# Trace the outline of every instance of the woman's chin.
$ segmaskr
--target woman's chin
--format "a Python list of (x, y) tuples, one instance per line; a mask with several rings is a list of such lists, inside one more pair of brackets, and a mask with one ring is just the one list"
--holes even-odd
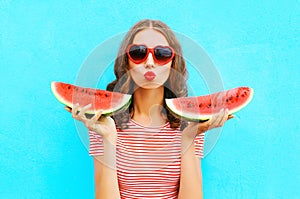
[(156, 82), (144, 82), (137, 85), (137, 86), (144, 89), (155, 89), (161, 87), (163, 84)]

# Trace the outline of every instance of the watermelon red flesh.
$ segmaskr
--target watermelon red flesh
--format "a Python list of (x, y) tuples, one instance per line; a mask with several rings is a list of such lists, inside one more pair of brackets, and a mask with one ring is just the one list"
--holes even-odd
[(61, 82), (52, 82), (51, 85), (52, 91), (56, 98), (63, 104), (67, 106), (73, 108), (74, 104), (79, 104), (79, 109), (91, 103), (92, 107), (88, 109), (86, 113), (93, 114), (98, 111), (102, 110), (102, 115), (109, 115), (117, 111), (127, 107), (129, 104), (131, 99), (131, 95), (124, 94), (97, 89), (79, 87), (74, 85)]
[(214, 113), (218, 113), (223, 108), (228, 108), (230, 115), (240, 110), (248, 104), (251, 100), (253, 96), (253, 89), (246, 87), (239, 87), (233, 89), (204, 96), (192, 97), (184, 97), (180, 98), (166, 99), (166, 104), (170, 111), (176, 115), (187, 119), (193, 121), (205, 121), (211, 118)]

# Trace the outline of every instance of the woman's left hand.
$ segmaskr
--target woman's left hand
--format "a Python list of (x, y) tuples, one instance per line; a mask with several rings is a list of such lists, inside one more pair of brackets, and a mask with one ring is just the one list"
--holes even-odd
[(189, 124), (183, 131), (183, 135), (185, 138), (189, 138), (193, 139), (199, 134), (203, 133), (208, 130), (215, 128), (222, 127), (225, 123), (228, 120), (234, 117), (233, 115), (228, 115), (228, 109), (223, 109), (218, 113), (214, 114), (212, 118), (205, 122), (200, 123), (194, 122), (189, 123)]

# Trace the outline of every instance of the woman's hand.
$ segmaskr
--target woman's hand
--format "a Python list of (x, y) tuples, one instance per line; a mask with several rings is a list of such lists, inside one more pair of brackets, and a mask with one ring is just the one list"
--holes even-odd
[(77, 120), (83, 122), (86, 127), (90, 130), (102, 135), (103, 139), (109, 140), (111, 142), (115, 143), (116, 141), (117, 135), (116, 126), (114, 120), (110, 117), (101, 117), (102, 113), (102, 111), (97, 112), (93, 117), (89, 118), (86, 117), (86, 112), (91, 106), (91, 104), (84, 106), (79, 112), (79, 106), (77, 103), (72, 109), (68, 107), (65, 107), (66, 110), (72, 113), (72, 117)]
[(194, 139), (197, 135), (203, 133), (208, 130), (215, 128), (222, 127), (225, 123), (228, 120), (234, 117), (233, 115), (228, 115), (228, 109), (223, 109), (218, 113), (214, 114), (212, 118), (205, 122), (200, 123), (194, 122), (189, 123), (189, 124), (183, 131), (183, 136), (186, 138)]

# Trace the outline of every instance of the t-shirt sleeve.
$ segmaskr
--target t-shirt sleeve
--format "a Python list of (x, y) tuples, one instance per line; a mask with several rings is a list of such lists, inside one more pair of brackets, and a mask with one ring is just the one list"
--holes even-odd
[(204, 154), (204, 139), (205, 133), (200, 133), (202, 134), (197, 135), (194, 140), (195, 148), (195, 155), (198, 157), (203, 158)]
[(104, 148), (102, 138), (102, 136), (94, 132), (89, 130), (88, 132), (89, 134), (89, 143), (90, 141), (89, 148), (89, 155), (92, 156), (103, 156), (103, 152)]

